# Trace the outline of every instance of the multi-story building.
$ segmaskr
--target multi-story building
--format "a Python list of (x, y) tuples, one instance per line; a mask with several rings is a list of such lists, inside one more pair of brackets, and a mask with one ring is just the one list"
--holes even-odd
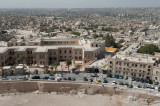
[[(40, 40), (38, 44), (36, 43), (38, 42), (36, 39), (35, 44), (33, 40), (31, 45), (30, 43), (30, 46), (16, 46), (4, 47), (0, 47), (0, 65), (4, 66), (5, 65), (17, 63), (19, 62), (19, 59), (18, 59), (20, 55), (24, 55), (25, 59), (24, 58), (24, 63), (27, 64), (46, 65), (53, 64), (54, 62), (65, 61), (69, 59), (73, 61), (74, 64), (77, 61), (81, 61), (82, 64), (84, 64), (90, 61), (92, 61), (96, 59), (101, 57), (105, 49), (105, 41), (101, 40), (97, 40), (81, 39), (66, 39), (68, 38), (60, 39), (44, 38), (42, 39), (38, 39)], [(14, 59), (13, 57), (14, 55)], [(15, 58), (16, 56), (16, 60)]]
[(107, 72), (113, 75), (118, 75), (131, 77), (138, 78), (149, 79), (153, 79), (153, 75), (154, 73), (153, 71), (156, 66), (158, 66), (159, 62), (160, 62), (160, 58), (155, 56), (151, 56), (139, 54), (131, 55), (122, 54), (119, 54), (115, 55), (116, 56), (110, 58), (108, 64), (108, 70)]

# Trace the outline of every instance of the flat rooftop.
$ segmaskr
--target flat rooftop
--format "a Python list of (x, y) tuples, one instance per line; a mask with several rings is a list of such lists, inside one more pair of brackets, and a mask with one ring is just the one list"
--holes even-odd
[(146, 63), (156, 63), (154, 62), (160, 58), (158, 58), (153, 56), (147, 55), (139, 55), (141, 54), (132, 55), (118, 54), (113, 57), (111, 58), (117, 59), (124, 60), (132, 62)]
[(25, 51), (27, 49), (32, 48), (36, 50), (33, 52), (46, 52), (49, 50), (47, 49), (52, 49), (65, 48), (69, 48), (80, 49), (84, 49), (84, 51), (94, 51), (100, 48), (98, 47), (91, 47), (84, 45), (66, 45), (68, 46), (64, 45), (57, 45), (53, 46), (19, 46), (5, 47), (0, 47), (0, 53), (4, 53), (6, 50), (11, 49), (15, 49), (17, 51)]

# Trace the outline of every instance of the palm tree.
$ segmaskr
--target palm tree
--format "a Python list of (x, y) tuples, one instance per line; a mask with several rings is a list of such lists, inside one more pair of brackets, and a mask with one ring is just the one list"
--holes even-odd
[(53, 66), (55, 69), (56, 72), (57, 70), (58, 63), (56, 61)]
[(14, 59), (15, 65), (16, 63), (17, 58), (15, 54), (14, 56), (12, 56), (13, 61)]
[(67, 60), (66, 63), (68, 67), (68, 71), (69, 71), (69, 67), (72, 63), (72, 61), (71, 60)]
[(23, 69), (24, 71), (24, 62), (25, 56), (24, 55), (20, 55), (19, 58), (20, 62), (22, 62), (23, 64)]
[(24, 62), (25, 56), (24, 55), (20, 55), (19, 58), (19, 60), (23, 63), (24, 63), (23, 60)]

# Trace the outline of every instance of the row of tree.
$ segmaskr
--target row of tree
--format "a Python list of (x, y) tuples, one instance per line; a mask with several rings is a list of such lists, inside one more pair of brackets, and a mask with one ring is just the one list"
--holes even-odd
[[(59, 64), (56, 62), (54, 62), (52, 66), (51, 64), (52, 73), (54, 68), (56, 72), (57, 70), (57, 68)], [(66, 65), (68, 66), (68, 70), (69, 72), (69, 68), (72, 63), (72, 61), (71, 60), (67, 60), (66, 63)], [(47, 70), (46, 71), (48, 72), (45, 72), (49, 74), (50, 72)]]
[(158, 46), (152, 44), (148, 44), (148, 45), (143, 46), (140, 48), (139, 48), (137, 52), (140, 53), (154, 55), (155, 53), (156, 52), (160, 52), (160, 50)]

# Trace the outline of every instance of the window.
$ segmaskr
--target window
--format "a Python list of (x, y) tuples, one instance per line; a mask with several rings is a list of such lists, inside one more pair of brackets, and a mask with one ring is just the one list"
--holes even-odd
[(135, 67), (137, 67), (137, 64), (135, 64)]
[(44, 59), (45, 57), (45, 55), (40, 55), (40, 59)]

